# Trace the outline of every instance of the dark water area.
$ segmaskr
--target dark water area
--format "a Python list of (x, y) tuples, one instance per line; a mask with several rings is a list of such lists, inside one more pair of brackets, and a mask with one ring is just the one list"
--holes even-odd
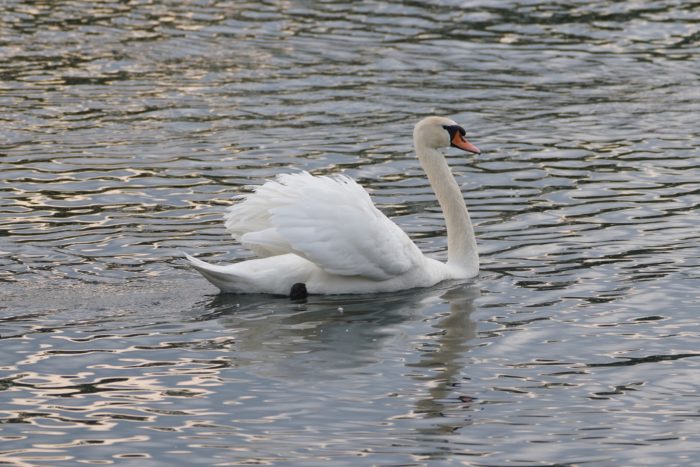
[[(675, 1), (259, 2), (225, 1), (161, 2), (8, 1), (0, 3), (0, 463), (11, 465), (237, 465), (700, 465), (700, 328), (697, 323), (700, 281), (700, 3)], [(251, 255), (227, 236), (221, 217), (234, 196), (280, 173), (348, 174), (369, 189), (375, 202), (428, 254), (445, 259), (446, 239), (440, 209), (412, 151), (411, 131), (418, 119), (433, 114), (448, 116), (462, 124), (482, 155), (449, 157), (477, 231), (483, 271), (475, 280), (389, 295), (309, 297), (304, 303), (270, 296), (222, 296), (182, 261), (183, 251), (213, 262), (232, 262)]]

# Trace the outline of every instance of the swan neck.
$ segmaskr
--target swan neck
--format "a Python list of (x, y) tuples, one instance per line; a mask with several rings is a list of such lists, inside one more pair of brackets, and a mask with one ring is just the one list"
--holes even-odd
[(473, 227), (460, 189), (443, 154), (436, 149), (423, 146), (416, 142), (416, 151), (420, 162), (428, 178), (443, 212), (446, 225), (448, 242), (448, 259), (447, 264), (458, 268), (466, 275), (475, 275), (478, 271), (478, 254)]

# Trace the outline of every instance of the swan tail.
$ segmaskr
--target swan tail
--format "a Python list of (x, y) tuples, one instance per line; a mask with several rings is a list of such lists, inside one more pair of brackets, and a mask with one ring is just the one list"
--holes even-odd
[(225, 293), (244, 293), (250, 290), (250, 285), (246, 279), (238, 274), (231, 270), (231, 266), (219, 266), (208, 263), (185, 253), (184, 255), (186, 259), (194, 269), (198, 271), (202, 276), (215, 286)]

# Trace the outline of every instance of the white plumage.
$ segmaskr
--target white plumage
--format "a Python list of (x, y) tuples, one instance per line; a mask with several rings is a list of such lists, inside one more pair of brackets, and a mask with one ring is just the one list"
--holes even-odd
[(260, 257), (272, 256), (287, 253), (293, 253), (312, 262), (328, 273), (346, 276), (359, 276), (378, 281), (383, 281), (404, 273), (419, 264), (421, 253), (407, 235), (374, 206), (368, 193), (352, 179), (346, 176), (324, 177), (315, 177), (306, 172), (295, 174), (286, 174), (278, 176), (276, 181), (269, 181), (257, 189), (254, 195), (238, 205), (233, 206), (225, 216), (227, 229), (234, 237)]
[(451, 120), (439, 117), (430, 117), (419, 122), (413, 133), (417, 155), (428, 175), (445, 214), (448, 233), (448, 263), (443, 263), (426, 257), (401, 229), (374, 206), (368, 193), (351, 178), (344, 176), (313, 176), (306, 172), (279, 175), (276, 180), (268, 181), (229, 209), (225, 217), (225, 226), (235, 239), (255, 253), (258, 258), (224, 266), (213, 265), (186, 255), (192, 266), (223, 292), (288, 294), (293, 284), (304, 283), (309, 293), (325, 294), (385, 292), (433, 285), (443, 280), (473, 277), (478, 271), (478, 259), (472, 226), (459, 189), (439, 148), (452, 145), (471, 152), (478, 152), (477, 148), (463, 138), (464, 130)]

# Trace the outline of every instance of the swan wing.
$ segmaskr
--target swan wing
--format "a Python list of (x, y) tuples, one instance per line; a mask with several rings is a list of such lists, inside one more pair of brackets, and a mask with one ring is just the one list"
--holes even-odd
[(421, 264), (423, 256), (419, 249), (401, 229), (374, 206), (367, 191), (348, 176), (318, 177), (303, 173), (279, 175), (276, 180), (267, 182), (241, 202), (233, 206), (226, 215), (226, 226), (230, 233), (244, 245), (261, 257), (292, 253), (304, 257), (329, 273), (348, 276), (361, 276), (376, 280), (386, 280), (404, 273)]

